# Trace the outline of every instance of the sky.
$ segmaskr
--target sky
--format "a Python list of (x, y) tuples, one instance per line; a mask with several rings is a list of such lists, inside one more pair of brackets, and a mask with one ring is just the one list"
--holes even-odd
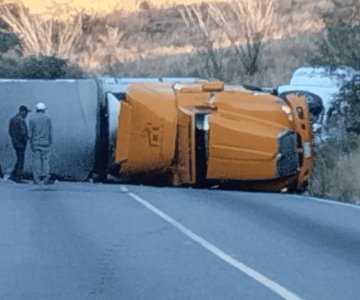
[[(29, 8), (31, 12), (40, 13), (47, 12), (50, 7), (50, 10), (54, 2), (61, 4), (70, 4), (77, 8), (82, 7), (88, 10), (91, 10), (99, 12), (107, 12), (112, 10), (115, 8), (119, 8), (127, 10), (135, 10), (143, 0), (53, 0), (20, 0), (25, 6)], [(186, 4), (199, 2), (203, 1), (189, 0), (149, 0), (146, 2), (156, 5), (162, 5), (178, 3), (182, 3)], [(11, 2), (11, 0), (8, 1)]]

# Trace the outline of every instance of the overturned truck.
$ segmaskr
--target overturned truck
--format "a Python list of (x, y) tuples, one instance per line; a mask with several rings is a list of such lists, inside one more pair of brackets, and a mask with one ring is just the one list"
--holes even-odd
[[(307, 185), (310, 177), (313, 159), (311, 130), (309, 113), (304, 97), (290, 94), (282, 98), (266, 93), (250, 91), (240, 86), (229, 86), (217, 81), (208, 81), (191, 78), (135, 79), (100, 78), (76, 80), (0, 80), (0, 163), (6, 171), (12, 167), (15, 157), (7, 131), (8, 122), (21, 104), (33, 106), (40, 101), (45, 102), (53, 119), (54, 139), (51, 161), (51, 174), (62, 179), (80, 181), (95, 177), (104, 182), (109, 178), (125, 178), (132, 181), (176, 185), (206, 186), (216, 184), (248, 189), (275, 191), (286, 189), (294, 191), (301, 190)], [(26, 153), (26, 171), (31, 171), (30, 153)]]

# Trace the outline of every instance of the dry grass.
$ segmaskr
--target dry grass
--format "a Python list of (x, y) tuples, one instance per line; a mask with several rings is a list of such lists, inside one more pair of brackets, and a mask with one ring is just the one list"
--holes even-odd
[[(220, 53), (216, 55), (222, 58), (221, 62), (223, 70), (222, 77), (226, 82), (239, 84), (244, 83), (255, 85), (267, 86), (271, 86), (275, 87), (288, 81), (293, 71), (299, 66), (307, 63), (309, 54), (314, 47), (314, 41), (318, 38), (319, 34), (304, 34), (296, 37), (285, 38), (277, 41), (269, 42), (265, 43), (262, 55), (260, 56), (259, 71), (255, 75), (249, 76), (242, 73), (243, 66), (239, 60), (227, 49), (218, 50)], [(204, 59), (199, 52), (195, 52), (187, 54), (179, 53), (172, 55), (162, 55), (152, 56), (142, 61), (138, 60), (125, 62), (114, 65), (111, 74), (115, 75), (126, 76), (191, 76), (208, 77), (207, 70), (204, 66)]]
[[(253, 1), (246, 0), (249, 6), (226, 2), (207, 2), (200, 5), (185, 6), (179, 5), (162, 8), (153, 8), (130, 13), (122, 11), (115, 11), (105, 16), (95, 15), (88, 15), (69, 6), (59, 5), (53, 5), (52, 18), (41, 19), (38, 15), (33, 15), (23, 6), (18, 4), (10, 7), (0, 4), (1, 17), (8, 25), (11, 30), (20, 36), (25, 55), (30, 54), (56, 55), (69, 60), (92, 72), (102, 73), (114, 68), (115, 65), (144, 64), (143, 69), (147, 68), (146, 64), (148, 60), (152, 61), (157, 57), (171, 56), (183, 54), (183, 58), (190, 58), (194, 62), (193, 56), (198, 52), (199, 56), (197, 60), (203, 69), (206, 64), (204, 60), (204, 44), (210, 43), (210, 49), (225, 49), (234, 43), (244, 50), (240, 45), (246, 28), (260, 34), (267, 41), (289, 37), (293, 37), (303, 32), (320, 30), (322, 23), (312, 15), (312, 10), (308, 9), (312, 2), (296, 0), (290, 7), (285, 0)], [(226, 57), (219, 56), (213, 61), (225, 60), (221, 64), (228, 65), (236, 55), (236, 51), (227, 52), (223, 50), (214, 52), (216, 56), (222, 54)], [(63, 15), (65, 10), (69, 14), (67, 21), (56, 19), (56, 15)], [(257, 4), (261, 9), (258, 14), (249, 13), (249, 9), (257, 11)], [(255, 19), (244, 19), (244, 15), (256, 15)], [(271, 27), (271, 31), (266, 30), (273, 19), (277, 20)], [(250, 47), (255, 34), (249, 34)], [(222, 76), (226, 78), (237, 78), (239, 73), (232, 76)], [(183, 12), (187, 11), (192, 11), (186, 18)], [(219, 68), (216, 72), (230, 72)], [(210, 74), (214, 77), (220, 77), (220, 74)], [(183, 59), (177, 64), (185, 65)], [(243, 32), (239, 36), (235, 36), (236, 32)], [(170, 64), (169, 69), (177, 68)], [(258, 3), (269, 3), (262, 6)]]
[(343, 201), (347, 201), (356, 203), (360, 203), (360, 186), (357, 179), (360, 177), (360, 152), (358, 151), (348, 154), (342, 152), (336, 147), (324, 147), (323, 149), (319, 149), (315, 161), (314, 173), (310, 182), (309, 192), (316, 196), (335, 199)]

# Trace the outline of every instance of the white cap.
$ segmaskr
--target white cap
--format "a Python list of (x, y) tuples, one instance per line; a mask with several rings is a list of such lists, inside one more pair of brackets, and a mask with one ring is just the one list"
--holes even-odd
[(40, 102), (41, 103), (37, 103), (35, 107), (37, 111), (38, 110), (46, 110), (46, 107), (44, 103)]

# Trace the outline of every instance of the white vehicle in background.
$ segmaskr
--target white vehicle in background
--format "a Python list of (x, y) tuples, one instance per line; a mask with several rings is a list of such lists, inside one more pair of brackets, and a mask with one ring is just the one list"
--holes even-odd
[(300, 67), (294, 71), (289, 83), (278, 87), (278, 92), (279, 96), (284, 96), (291, 93), (300, 93), (304, 94), (308, 104), (311, 115), (313, 131), (314, 131), (315, 141), (319, 141), (325, 139), (327, 134), (323, 132), (322, 127), (326, 125), (329, 114), (335, 107), (338, 107), (339, 96), (346, 85), (352, 81), (355, 76), (359, 74), (356, 70), (350, 67), (340, 67), (336, 68), (326, 67)]

